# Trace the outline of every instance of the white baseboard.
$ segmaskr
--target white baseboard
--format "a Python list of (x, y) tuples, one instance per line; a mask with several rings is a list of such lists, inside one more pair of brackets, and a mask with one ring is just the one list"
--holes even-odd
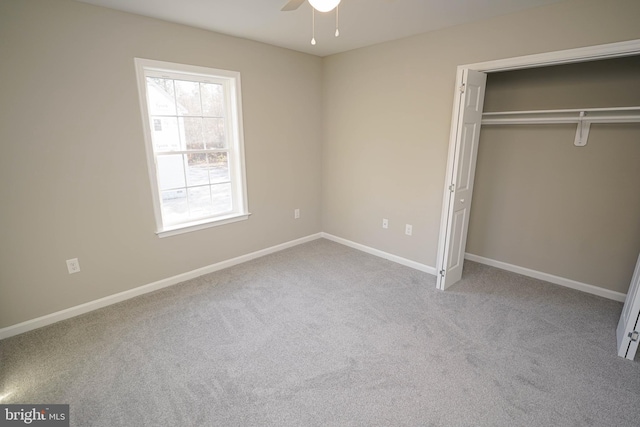
[(420, 263), (398, 256), (376, 249), (339, 237), (326, 233), (320, 233), (321, 237), (370, 254), (378, 257), (383, 258), (414, 269), (428, 273), (432, 275), (436, 275), (436, 268)]
[(627, 294), (625, 294), (580, 282), (565, 278), (522, 267), (483, 257), (465, 252), (465, 259), (527, 276), (577, 290), (596, 295), (616, 301), (624, 302)]
[[(307, 242), (322, 238), (365, 252), (432, 275), (436, 275), (436, 268), (395, 255), (326, 233), (321, 232), (217, 263), (115, 294), (63, 310), (0, 329), (0, 340), (39, 328), (126, 300), (167, 287), (172, 286), (197, 277), (233, 266)], [(563, 286), (622, 302), (625, 300), (626, 294), (621, 293), (560, 277), (467, 253), (465, 259), (477, 262)]]
[(0, 340), (39, 328), (126, 300), (167, 287), (210, 273), (217, 271), (295, 246), (304, 243), (321, 238), (323, 233), (317, 233), (234, 258), (197, 269), (135, 288), (89, 302), (14, 325), (0, 329)]

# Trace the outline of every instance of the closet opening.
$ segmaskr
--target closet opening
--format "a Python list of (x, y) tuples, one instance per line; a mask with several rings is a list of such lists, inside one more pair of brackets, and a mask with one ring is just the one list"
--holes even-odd
[[(443, 290), (461, 279), (465, 257), (491, 265), (616, 300), (625, 302), (617, 333), (618, 355), (633, 360), (638, 345), (636, 325), (640, 319), (640, 256), (636, 262), (640, 246), (640, 201), (636, 191), (640, 180), (640, 100), (638, 75), (640, 40), (467, 65), (458, 67), (437, 260), (437, 288)], [(609, 72), (591, 74), (605, 77), (594, 86), (581, 87), (585, 68), (609, 67)], [(530, 83), (542, 77), (545, 84), (513, 85), (522, 78)], [(625, 70), (622, 76), (611, 76), (611, 70)], [(494, 84), (485, 99), (487, 79)], [(599, 113), (601, 124), (591, 128)], [(474, 195), (476, 171), (480, 180)], [(508, 70), (525, 70), (521, 72), (497, 74)], [(557, 95), (564, 90), (570, 92), (568, 97)], [(519, 132), (512, 130), (517, 121)], [(635, 270), (629, 287), (629, 276)], [(563, 276), (576, 277), (584, 282)]]
[[(587, 63), (608, 59), (632, 57), (640, 55), (640, 40), (596, 46), (459, 66), (457, 71), (456, 88), (443, 201), (443, 209), (438, 248), (437, 271), (437, 287), (443, 290), (461, 278), (466, 249), (469, 220), (471, 216), (473, 200), (472, 196), (483, 109), (484, 93), (487, 77), (503, 71), (520, 70), (534, 73), (539, 70), (555, 65), (559, 65)], [(613, 299), (624, 300), (624, 294), (620, 292), (610, 292), (596, 285), (583, 290)], [(516, 95), (511, 97), (499, 97), (514, 103), (521, 102)], [(564, 104), (565, 108), (584, 108), (583, 104)], [(563, 285), (573, 287), (573, 281), (566, 281)], [(540, 105), (530, 105), (528, 109), (537, 109)], [(571, 138), (572, 143), (576, 132), (574, 126)], [(547, 100), (547, 96), (537, 96), (542, 101)], [(459, 193), (465, 190), (468, 194), (461, 197)], [(491, 108), (491, 97), (485, 107)], [(584, 100), (577, 99), (570, 102), (578, 103)], [(511, 108), (507, 104), (500, 107)]]
[(484, 263), (501, 262), (607, 290), (612, 298), (621, 300), (627, 291), (640, 249), (640, 195), (637, 191), (640, 179), (640, 55), (581, 63), (488, 74), (479, 144), (472, 205), (465, 257)]

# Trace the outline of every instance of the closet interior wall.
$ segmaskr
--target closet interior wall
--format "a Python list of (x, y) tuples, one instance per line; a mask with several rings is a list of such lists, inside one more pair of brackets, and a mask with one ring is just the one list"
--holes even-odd
[[(587, 146), (574, 147), (576, 124), (483, 126), (481, 131), (472, 208), (467, 243), (467, 253), (623, 293), (627, 291), (640, 248), (640, 123), (623, 124), (592, 124)], [(640, 106), (640, 56), (488, 74), (484, 112)]]

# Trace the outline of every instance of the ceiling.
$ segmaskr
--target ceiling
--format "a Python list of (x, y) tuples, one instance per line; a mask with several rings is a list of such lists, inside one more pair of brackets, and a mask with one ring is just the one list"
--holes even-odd
[(82, 2), (156, 18), (283, 47), (319, 56), (325, 56), (421, 33), (557, 2), (562, 0), (342, 0), (339, 9), (340, 37), (334, 37), (335, 27), (335, 11), (324, 14), (316, 12), (316, 46), (311, 45), (312, 10), (307, 1), (295, 11), (280, 12), (288, 0), (77, 0)]

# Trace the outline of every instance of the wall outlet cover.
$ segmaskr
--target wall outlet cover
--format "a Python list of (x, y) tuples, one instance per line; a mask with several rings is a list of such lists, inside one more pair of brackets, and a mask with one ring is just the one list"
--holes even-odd
[(66, 262), (69, 274), (72, 274), (80, 272), (79, 259), (75, 258), (73, 259), (66, 260)]

